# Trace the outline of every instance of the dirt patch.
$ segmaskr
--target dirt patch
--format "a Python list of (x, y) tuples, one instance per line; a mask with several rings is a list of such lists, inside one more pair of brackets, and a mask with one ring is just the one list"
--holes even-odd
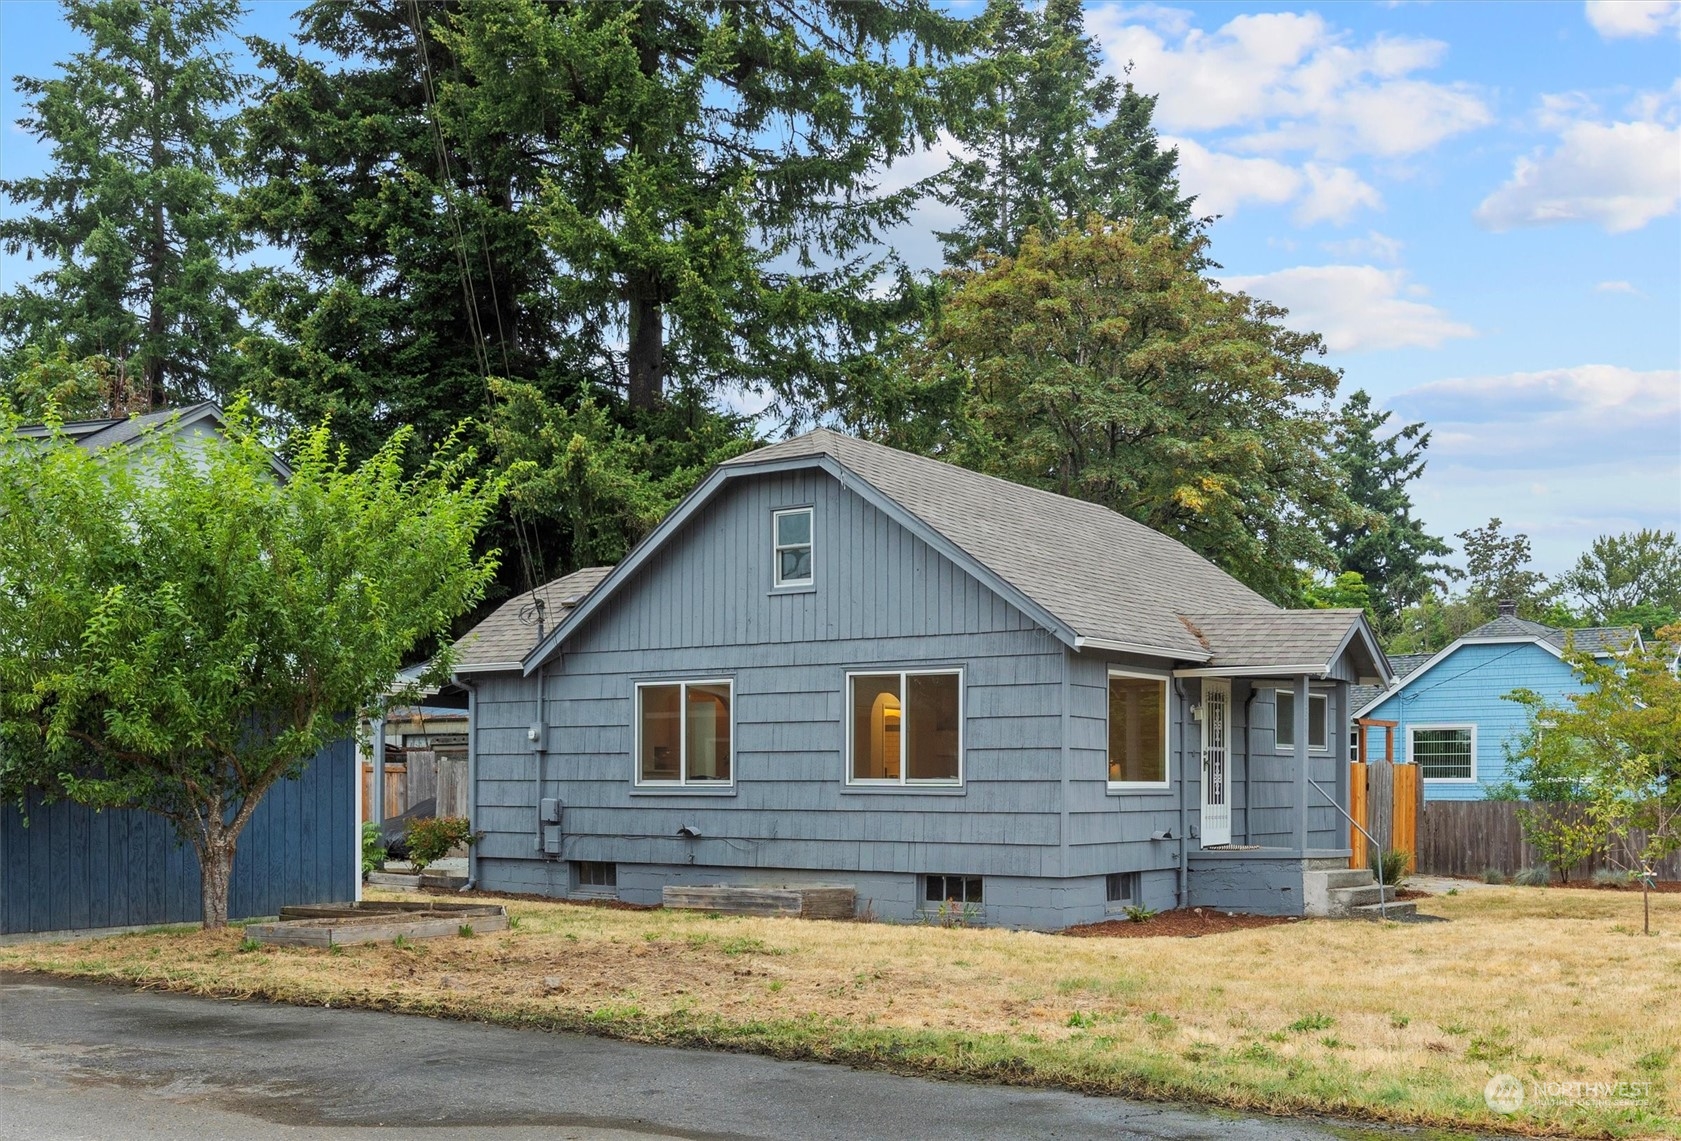
[(1402, 887), (1396, 890), (1393, 896), (1399, 900), (1418, 900), (1431, 898), (1432, 893), (1416, 889)]
[(1078, 937), (1129, 938), (1172, 937), (1193, 937), (1271, 926), (1301, 921), (1296, 917), (1231, 914), (1212, 909), (1194, 908), (1161, 912), (1144, 921), (1120, 919), (1069, 927), (1062, 934)]
[(534, 893), (518, 893), (475, 890), (466, 894), (457, 889), (439, 888), (424, 888), (423, 894), (470, 901), (480, 899), (498, 899), (535, 902), (560, 906), (629, 911), (650, 911), (661, 910), (661, 906), (656, 904), (640, 904), (614, 899), (562, 899)]

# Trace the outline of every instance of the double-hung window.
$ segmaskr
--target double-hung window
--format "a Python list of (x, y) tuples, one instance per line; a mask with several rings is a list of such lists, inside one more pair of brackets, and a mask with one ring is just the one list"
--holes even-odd
[[(1310, 692), (1308, 708), (1308, 743), (1310, 751), (1327, 751), (1329, 739), (1328, 710), (1327, 694)], [(1276, 742), (1279, 750), (1294, 749), (1295, 714), (1295, 694), (1294, 690), (1280, 689), (1275, 691), (1276, 726)]]
[(1111, 672), (1108, 679), (1108, 782), (1111, 787), (1137, 789), (1159, 789), (1168, 787), (1168, 683), (1166, 678)]
[(848, 783), (882, 785), (960, 785), (962, 778), (962, 676), (959, 670), (848, 674)]
[(1423, 779), (1468, 782), (1475, 779), (1475, 731), (1471, 725), (1435, 726), (1413, 725), (1408, 728), (1408, 759), (1420, 767), (1420, 775)]
[(773, 585), (777, 588), (811, 586), (814, 582), (813, 551), (813, 510), (807, 507), (773, 511)]
[(717, 787), (728, 785), (732, 779), (732, 726), (733, 684), (727, 679), (639, 683), (636, 688), (636, 781), (637, 785)]

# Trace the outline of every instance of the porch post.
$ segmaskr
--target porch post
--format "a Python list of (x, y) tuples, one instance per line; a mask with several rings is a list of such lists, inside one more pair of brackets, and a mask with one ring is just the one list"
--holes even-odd
[(1303, 674), (1295, 676), (1294, 685), (1294, 732), (1296, 847), (1298, 854), (1304, 855), (1308, 849), (1309, 761), (1309, 677)]
[(386, 711), (383, 702), (374, 708), (371, 729), (371, 749), (373, 757), (371, 805), (369, 819), (378, 824), (384, 824), (385, 784)]

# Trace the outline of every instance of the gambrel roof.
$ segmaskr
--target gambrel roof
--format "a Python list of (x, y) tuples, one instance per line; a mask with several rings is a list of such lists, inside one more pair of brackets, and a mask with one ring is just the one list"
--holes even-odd
[[(1073, 648), (1133, 653), (1211, 668), (1247, 666), (1238, 659), (1265, 646), (1266, 662), (1287, 665), (1318, 663), (1311, 672), (1328, 672), (1335, 651), (1355, 637), (1368, 648), (1376, 676), (1389, 676), (1374, 636), (1358, 611), (1285, 611), (1172, 538), (1107, 508), (822, 429), (745, 454), (719, 466), (524, 663), (529, 671), (556, 651), (569, 633), (727, 481), (765, 472), (818, 467), (917, 535)], [(1287, 647), (1290, 663), (1277, 660), (1278, 646)]]

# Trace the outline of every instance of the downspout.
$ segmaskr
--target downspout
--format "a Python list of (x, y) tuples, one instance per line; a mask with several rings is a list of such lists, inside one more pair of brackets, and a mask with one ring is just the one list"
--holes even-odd
[(1188, 904), (1188, 812), (1186, 801), (1188, 785), (1185, 761), (1185, 694), (1181, 679), (1174, 678), (1172, 684), (1177, 699), (1175, 721), (1179, 728), (1180, 751), (1180, 768), (1178, 806), (1178, 844), (1176, 906), (1182, 908)]
[[(467, 753), (468, 815), (471, 825), (476, 826), (478, 821), (477, 746), (476, 703), (478, 683), (468, 678), (456, 674), (452, 680), (468, 692), (468, 732)], [(458, 890), (465, 892), (475, 890), (478, 883), (478, 850), (476, 842), (468, 845), (468, 871), (467, 882)]]

